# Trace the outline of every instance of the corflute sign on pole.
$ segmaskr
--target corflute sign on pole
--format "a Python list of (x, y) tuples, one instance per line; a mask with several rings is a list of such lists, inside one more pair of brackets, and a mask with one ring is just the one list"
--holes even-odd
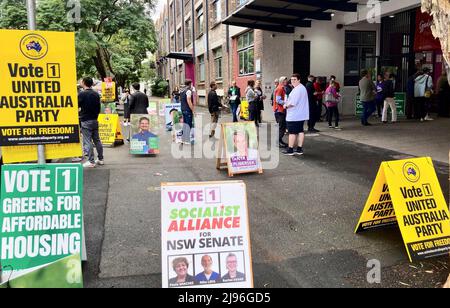
[(0, 36), (8, 48), (0, 48), (0, 113), (0, 146), (34, 145), (72, 143), (79, 143), (79, 134), (78, 111), (76, 81), (75, 44), (74, 33), (36, 31), (0, 30)]

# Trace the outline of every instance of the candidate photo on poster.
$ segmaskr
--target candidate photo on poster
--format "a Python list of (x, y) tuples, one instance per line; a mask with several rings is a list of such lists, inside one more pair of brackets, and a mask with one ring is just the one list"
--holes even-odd
[(236, 282), (241, 282), (246, 280), (244, 258), (242, 250), (238, 252), (229, 252), (220, 254), (221, 264), (221, 272), (222, 276), (221, 279), (223, 283)]
[(233, 173), (258, 171), (261, 167), (258, 149), (257, 133), (253, 122), (248, 123), (226, 124), (225, 127), (225, 137), (227, 144), (227, 157), (229, 165)]
[(101, 106), (101, 113), (104, 114), (117, 114), (117, 108), (116, 103), (102, 103)]
[(159, 139), (157, 135), (152, 132), (151, 121), (150, 116), (145, 114), (139, 115), (133, 114), (131, 117), (131, 129), (130, 150), (132, 154), (159, 154)]
[(192, 286), (197, 283), (194, 277), (193, 272), (193, 255), (186, 255), (184, 256), (175, 256), (169, 257), (169, 264), (168, 262), (169, 270), (169, 287), (181, 287)]
[(210, 254), (201, 254), (195, 255), (195, 262), (196, 274), (195, 279), (200, 285), (205, 284), (213, 284), (221, 282), (221, 277), (219, 267), (219, 257), (217, 253)]

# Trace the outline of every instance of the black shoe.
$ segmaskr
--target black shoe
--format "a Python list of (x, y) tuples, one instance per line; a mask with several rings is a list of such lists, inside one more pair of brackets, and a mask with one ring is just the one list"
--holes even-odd
[(289, 148), (281, 153), (284, 155), (289, 156), (294, 156), (295, 154), (293, 148)]
[(287, 144), (279, 143), (278, 146), (280, 148), (286, 148), (289, 146)]
[(297, 148), (297, 149), (294, 153), (295, 155), (300, 156), (304, 155), (304, 153), (303, 149), (299, 148)]

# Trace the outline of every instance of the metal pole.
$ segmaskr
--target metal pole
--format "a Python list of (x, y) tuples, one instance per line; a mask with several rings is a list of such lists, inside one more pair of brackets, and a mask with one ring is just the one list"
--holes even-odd
[(35, 0), (27, 0), (27, 7), (28, 25), (28, 29), (31, 30), (36, 30), (36, 4)]
[[(27, 9), (28, 25), (28, 29), (31, 30), (36, 30), (36, 1), (34, 0), (27, 0)], [(43, 145), (38, 145), (38, 164), (44, 164), (46, 163), (45, 154), (45, 146)]]

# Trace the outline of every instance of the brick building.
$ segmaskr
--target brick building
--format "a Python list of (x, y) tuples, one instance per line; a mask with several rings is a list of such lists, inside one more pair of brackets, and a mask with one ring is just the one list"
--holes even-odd
[(205, 104), (205, 98), (210, 82), (215, 81), (218, 85), (218, 93), (221, 97), (226, 93), (232, 80), (236, 80), (239, 86), (245, 89), (247, 80), (257, 78), (257, 73), (255, 65), (260, 67), (262, 52), (262, 30), (231, 26), (223, 24), (222, 20), (246, 2), (242, 0), (202, 0), (198, 1), (188, 0), (168, 0), (158, 19), (155, 23), (159, 38), (159, 48), (157, 57), (159, 74), (168, 80), (171, 88), (184, 84), (186, 78), (192, 79), (198, 91), (200, 99), (200, 104)]
[[(201, 104), (205, 104), (205, 98), (211, 81), (216, 81), (219, 87), (218, 94), (223, 96), (233, 79), (244, 92), (248, 79), (261, 79), (265, 94), (269, 97), (273, 89), (273, 80), (282, 76), (288, 76), (294, 72), (299, 73), (304, 81), (309, 74), (325, 77), (335, 75), (342, 86), (343, 102), (340, 111), (344, 114), (355, 114), (355, 98), (358, 91), (359, 72), (364, 68), (374, 72), (382, 72), (387, 68), (397, 73), (397, 92), (405, 92), (407, 79), (413, 72), (420, 58), (441, 60), (435, 68), (437, 76), (442, 69), (441, 50), (431, 50), (423, 57), (425, 51), (415, 48), (419, 35), (415, 28), (421, 0), (374, 1), (362, 0), (177, 0), (166, 0), (166, 5), (156, 23), (160, 44), (157, 59), (159, 74), (169, 80), (171, 87), (182, 84), (186, 78), (192, 79), (198, 90)], [(266, 108), (265, 119), (272, 118), (270, 108)]]

